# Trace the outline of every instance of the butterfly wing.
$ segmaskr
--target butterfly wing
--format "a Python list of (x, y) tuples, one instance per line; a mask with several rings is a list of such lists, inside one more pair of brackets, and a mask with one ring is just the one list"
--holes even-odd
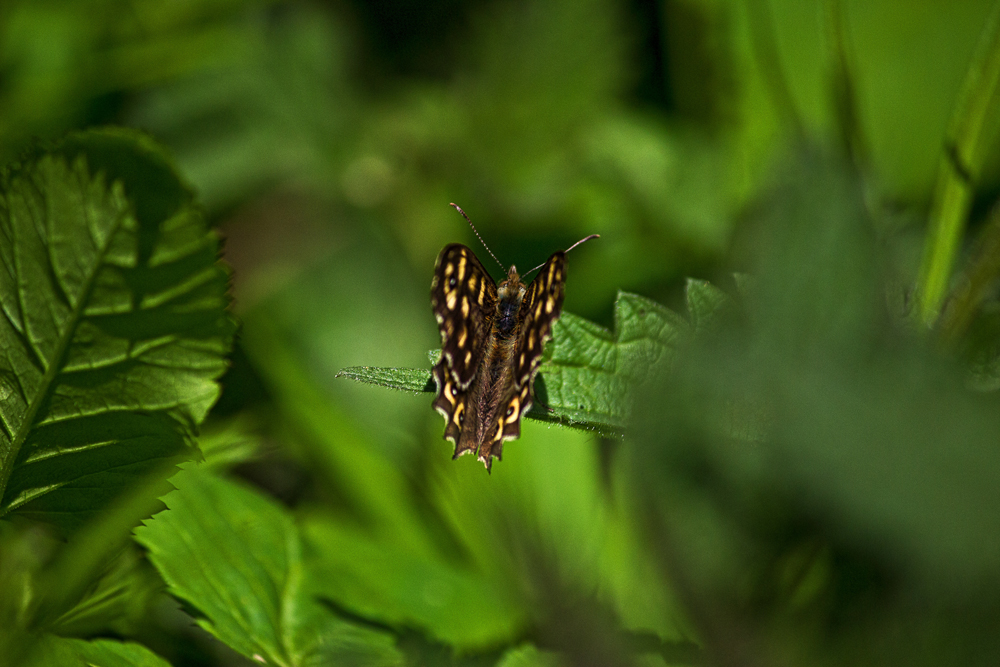
[(491, 327), (497, 300), (497, 286), (471, 249), (461, 244), (450, 244), (443, 249), (438, 258), (431, 287), (432, 308), (439, 327), (442, 343), (442, 356), (432, 371), (438, 392), (432, 406), (446, 419), (445, 437), (458, 445), (467, 418), (476, 413), (468, 407), (468, 390), (475, 379)]
[(559, 251), (550, 256), (532, 283), (528, 286), (519, 311), (518, 339), (513, 360), (512, 385), (501, 405), (505, 407), (499, 412), (492, 442), (488, 448), (484, 445), (480, 458), (485, 454), (487, 462), (490, 452), (499, 459), (502, 454), (502, 442), (519, 438), (521, 417), (529, 410), (534, 401), (533, 382), (542, 358), (544, 345), (551, 337), (552, 326), (561, 314), (566, 276), (565, 252)]

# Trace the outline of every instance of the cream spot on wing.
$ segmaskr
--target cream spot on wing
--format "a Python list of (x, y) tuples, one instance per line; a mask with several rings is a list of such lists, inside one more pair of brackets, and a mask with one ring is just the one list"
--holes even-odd
[(466, 352), (465, 357), (465, 365), (467, 366), (471, 363), (472, 354), (471, 350), (470, 350)]
[(443, 393), (445, 397), (450, 403), (454, 403), (454, 396), (452, 391), (450, 382), (445, 382), (443, 389)]
[(458, 266), (458, 277), (457, 275), (458, 282), (464, 280), (467, 261), (466, 257), (463, 255), (460, 260)]
[(469, 278), (468, 285), (468, 286), (470, 293), (475, 291), (476, 289), (476, 280), (477, 280), (475, 275), (473, 275)]
[(546, 300), (545, 309), (547, 314), (550, 314), (552, 312), (554, 304), (554, 299), (550, 298)]
[(498, 420), (496, 433), (493, 439), (498, 441), (502, 436), (503, 426), (504, 422), (502, 417)]
[(509, 406), (507, 413), (506, 423), (511, 423), (516, 422), (519, 417), (520, 400), (516, 397), (514, 397), (511, 402), (510, 408)]
[(467, 330), (464, 326), (458, 338), (457, 344), (459, 348), (464, 347), (467, 340)]
[(460, 402), (456, 407), (453, 417), (453, 422), (461, 427), (464, 421), (464, 402)]
[(485, 282), (480, 284), (480, 287), (477, 300), (479, 305), (483, 307), (484, 299), (486, 288)]
[(540, 318), (542, 312), (543, 304), (539, 301), (535, 309), (534, 317), (537, 319)]
[(467, 297), (463, 295), (461, 307), (463, 317), (467, 318), (469, 314), (470, 305)]
[[(529, 335), (527, 347), (529, 351), (533, 351), (535, 344), (536, 336), (534, 331), (531, 331)], [(523, 362), (523, 353), (522, 355), (522, 364)]]
[(454, 269), (454, 265), (450, 262), (445, 266), (444, 274), (446, 278), (447, 277), (449, 276), (453, 273)]
[(457, 293), (453, 290), (447, 293), (446, 301), (446, 305), (449, 310), (454, 310), (456, 304), (457, 298)]
[(444, 321), (444, 317), (440, 313), (436, 313), (435, 316), (437, 322), (440, 326)]
[(520, 366), (524, 366), (525, 364), (526, 358), (525, 353), (522, 352), (520, 355), (519, 362)]

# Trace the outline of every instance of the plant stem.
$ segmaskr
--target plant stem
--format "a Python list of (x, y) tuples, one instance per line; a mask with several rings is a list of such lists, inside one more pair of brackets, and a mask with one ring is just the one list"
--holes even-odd
[(1000, 78), (1000, 2), (997, 1), (987, 22), (967, 73), (954, 111), (942, 155), (929, 218), (929, 228), (918, 280), (918, 306), (920, 319), (928, 326), (933, 326), (937, 320), (948, 286), (971, 204), (975, 184), (981, 169), (988, 137), (983, 136), (984, 128), (992, 110)]

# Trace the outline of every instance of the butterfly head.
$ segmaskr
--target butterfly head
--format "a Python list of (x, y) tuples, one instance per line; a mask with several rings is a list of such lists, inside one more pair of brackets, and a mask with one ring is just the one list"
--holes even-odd
[(512, 265), (509, 270), (506, 278), (499, 283), (498, 288), (498, 295), (501, 299), (506, 291), (512, 291), (520, 284), (523, 297), (524, 287), (519, 274), (516, 268), (516, 266)]

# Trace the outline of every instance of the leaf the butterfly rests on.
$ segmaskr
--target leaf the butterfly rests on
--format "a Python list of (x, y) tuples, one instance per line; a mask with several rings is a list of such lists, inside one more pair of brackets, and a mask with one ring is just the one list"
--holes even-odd
[(432, 305), (442, 338), (442, 356), (432, 372), (438, 391), (432, 406), (444, 416), (446, 423), (444, 437), (456, 444), (454, 458), (473, 451), (490, 471), (493, 456), (501, 458), (503, 441), (519, 438), (521, 417), (533, 404), (533, 382), (540, 363), (544, 344), (550, 337), (553, 324), (561, 313), (566, 273), (565, 251), (556, 252), (547, 260), (531, 285), (525, 286), (513, 265), (498, 287), (471, 249), (459, 243), (445, 246), (438, 258), (431, 289)]

